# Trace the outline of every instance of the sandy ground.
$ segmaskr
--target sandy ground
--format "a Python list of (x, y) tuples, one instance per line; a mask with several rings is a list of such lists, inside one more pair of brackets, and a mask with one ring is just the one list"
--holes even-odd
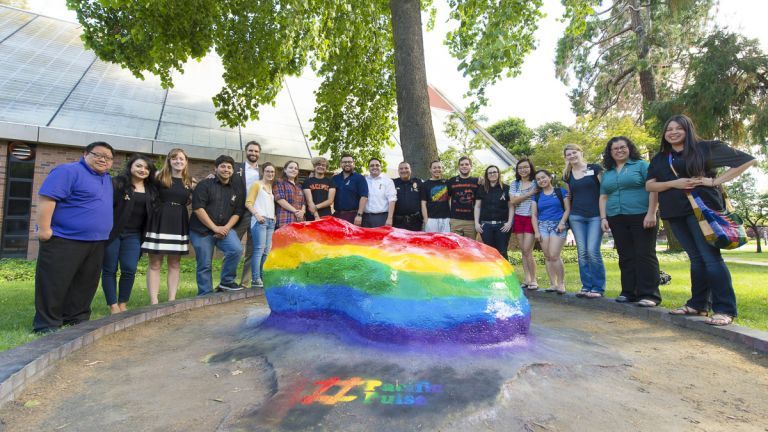
[(534, 300), (532, 337), (504, 349), (454, 350), (443, 347), (404, 349), (400, 347), (348, 345), (329, 335), (297, 334), (256, 326), (266, 313), (262, 300), (246, 300), (166, 317), (105, 338), (62, 361), (49, 375), (32, 385), (19, 400), (0, 409), (0, 431), (160, 431), (375, 430), (398, 431), (427, 430), (450, 431), (768, 431), (768, 358), (705, 335), (626, 317)]

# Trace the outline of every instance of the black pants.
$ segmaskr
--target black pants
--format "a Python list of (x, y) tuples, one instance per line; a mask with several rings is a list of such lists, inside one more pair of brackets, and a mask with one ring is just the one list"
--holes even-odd
[(661, 297), (659, 289), (659, 266), (655, 249), (657, 233), (657, 227), (645, 229), (643, 225), (645, 214), (636, 215), (620, 215), (608, 217), (608, 222), (612, 232), (618, 254), (622, 288), (621, 295), (626, 297), (630, 301), (637, 301), (645, 299), (661, 304)]
[(46, 332), (54, 330), (64, 325), (72, 325), (89, 320), (91, 312), (90, 307), (98, 286), (103, 260), (105, 241), (77, 241), (54, 236), (50, 240), (40, 243), (35, 279), (35, 303), (36, 311), (33, 323), (34, 332)]
[(505, 260), (508, 260), (508, 254), (507, 250), (511, 232), (502, 232), (501, 229), (505, 223), (499, 223), (481, 222), (482, 230), (481, 237), (484, 244), (495, 248)]
[(412, 231), (422, 231), (423, 226), (424, 222), (421, 213), (417, 212), (409, 215), (393, 215), (393, 227), (398, 228), (404, 229)]

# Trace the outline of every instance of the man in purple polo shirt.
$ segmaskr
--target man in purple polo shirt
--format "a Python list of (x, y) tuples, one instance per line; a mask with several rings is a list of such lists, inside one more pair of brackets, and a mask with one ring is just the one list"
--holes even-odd
[(56, 166), (45, 179), (39, 191), (40, 198), (38, 206), (39, 248), (35, 280), (35, 303), (36, 311), (33, 323), (34, 333), (51, 333), (63, 325), (75, 325), (90, 318), (90, 306), (98, 286), (102, 265), (105, 242), (109, 236), (113, 221), (113, 186), (108, 172), (112, 165), (115, 150), (106, 142), (94, 142), (87, 146), (80, 161)]

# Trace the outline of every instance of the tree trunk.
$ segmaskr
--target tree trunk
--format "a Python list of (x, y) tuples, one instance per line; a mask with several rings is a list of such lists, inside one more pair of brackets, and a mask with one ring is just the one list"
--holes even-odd
[(396, 91), (398, 110), (398, 123), (400, 131), (400, 142), (404, 158), (411, 164), (414, 174), (422, 178), (429, 178), (428, 166), (431, 161), (439, 158), (434, 131), (432, 124), (427, 85), (422, 30), (420, 0), (390, 0), (389, 4), (392, 16), (392, 29), (395, 53), (394, 58), (395, 66)]
[(647, 29), (651, 23), (646, 21), (650, 19), (650, 13), (645, 21), (641, 14), (642, 5), (640, 0), (630, 0), (630, 10), (631, 24), (634, 32), (637, 38), (637, 53), (640, 65), (638, 73), (640, 86), (644, 107), (657, 99), (657, 94), (654, 74), (649, 60), (650, 46), (648, 42)]
[(674, 235), (668, 223), (664, 223), (663, 226), (664, 231), (667, 238), (667, 251), (672, 252), (679, 252), (683, 251), (683, 249), (677, 238)]

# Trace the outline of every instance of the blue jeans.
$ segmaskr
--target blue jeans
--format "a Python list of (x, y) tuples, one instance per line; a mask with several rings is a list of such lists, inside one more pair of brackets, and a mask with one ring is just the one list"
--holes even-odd
[(585, 217), (577, 215), (569, 215), (569, 221), (576, 243), (577, 248), (580, 277), (582, 286), (581, 290), (602, 293), (605, 291), (606, 279), (605, 270), (600, 249), (603, 234), (600, 217)]
[[(131, 294), (138, 262), (141, 254), (141, 237), (139, 233), (126, 233), (120, 235), (107, 244), (104, 253), (102, 272), (102, 286), (105, 296), (107, 305), (113, 305), (118, 303), (128, 303)], [(117, 292), (117, 279), (116, 275), (118, 268), (118, 262), (120, 269), (119, 292), (119, 298)]]
[(692, 297), (686, 302), (687, 306), (700, 311), (708, 311), (710, 302), (713, 312), (736, 316), (737, 314), (736, 300), (730, 273), (721, 255), (720, 250), (707, 244), (694, 215), (689, 216), (665, 220), (687, 254), (690, 260), (691, 286)]
[(212, 279), (212, 260), (214, 251), (214, 247), (218, 247), (224, 254), (221, 273), (221, 284), (227, 284), (234, 283), (236, 276), (237, 267), (242, 253), (242, 247), (240, 242), (234, 229), (229, 231), (228, 235), (221, 239), (217, 238), (213, 235), (203, 235), (194, 231), (190, 230), (190, 240), (195, 250), (197, 266), (196, 273), (198, 289), (198, 295), (206, 295), (213, 292)]
[(253, 254), (251, 262), (251, 271), (252, 283), (261, 278), (264, 264), (271, 249), (272, 239), (275, 228), (275, 219), (265, 218), (265, 223), (259, 223), (254, 216), (251, 228), (251, 239), (253, 243)]

